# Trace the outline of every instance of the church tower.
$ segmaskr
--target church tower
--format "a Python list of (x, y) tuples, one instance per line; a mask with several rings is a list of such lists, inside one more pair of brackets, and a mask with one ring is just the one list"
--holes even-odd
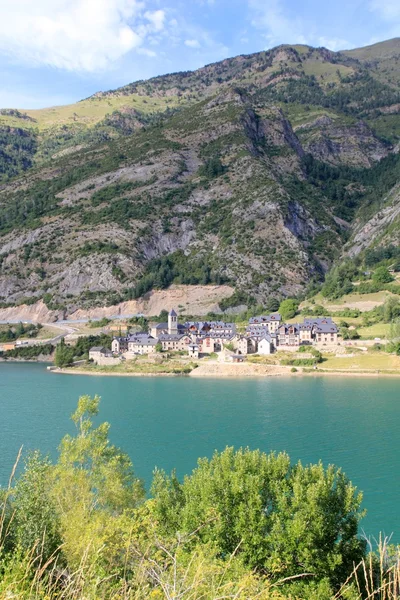
[(174, 335), (178, 334), (178, 317), (173, 308), (169, 313), (168, 318), (168, 332), (170, 335)]

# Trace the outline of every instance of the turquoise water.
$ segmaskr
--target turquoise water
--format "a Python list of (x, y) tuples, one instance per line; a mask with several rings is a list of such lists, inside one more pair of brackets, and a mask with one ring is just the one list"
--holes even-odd
[(286, 450), (293, 461), (333, 463), (340, 466), (364, 494), (364, 505), (369, 511), (362, 524), (366, 534), (377, 536), (379, 532), (394, 533), (393, 539), (400, 542), (400, 512), (397, 507), (400, 494), (400, 381), (395, 379), (276, 378), (252, 380), (201, 380), (186, 378), (130, 378), (73, 376), (49, 374), (41, 364), (0, 364), (0, 483), (6, 483), (19, 448), (39, 448), (55, 457), (57, 445), (64, 434), (74, 430), (69, 418), (75, 407), (79, 395), (98, 393), (102, 398), (100, 419), (111, 422), (111, 440), (131, 455), (137, 474), (149, 484), (155, 465), (169, 471), (176, 466), (179, 477), (191, 471), (198, 456), (210, 456), (215, 449), (223, 449), (226, 445), (247, 446), (268, 452)]

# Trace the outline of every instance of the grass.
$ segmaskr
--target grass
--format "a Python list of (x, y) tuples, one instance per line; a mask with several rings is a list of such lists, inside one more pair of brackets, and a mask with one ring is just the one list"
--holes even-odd
[[(394, 296), (389, 291), (383, 290), (378, 292), (362, 295), (355, 293), (348, 294), (334, 300), (329, 300), (325, 298), (319, 293), (312, 298), (315, 304), (311, 304), (309, 299), (300, 304), (300, 309), (307, 307), (312, 307), (315, 305), (320, 305), (325, 307), (329, 311), (333, 312), (342, 310), (345, 308), (357, 308), (362, 312), (384, 304), (385, 300), (389, 297)], [(342, 318), (348, 321), (348, 318)]]
[(354, 69), (343, 65), (330, 63), (315, 59), (310, 59), (303, 62), (303, 69), (305, 74), (309, 76), (314, 75), (318, 79), (322, 76), (325, 83), (333, 82), (338, 83), (340, 80), (338, 74), (339, 70), (341, 77), (346, 77), (354, 73)]
[(362, 339), (371, 339), (378, 338), (385, 339), (389, 333), (390, 329), (390, 324), (386, 323), (377, 323), (368, 327), (360, 327), (358, 330), (360, 335)]
[(161, 375), (166, 374), (185, 375), (190, 373), (193, 369), (197, 367), (196, 363), (189, 362), (185, 363), (177, 360), (169, 360), (158, 363), (153, 363), (146, 357), (122, 362), (118, 365), (110, 366), (102, 366), (89, 363), (85, 365), (71, 368), (71, 370), (84, 370), (91, 373), (98, 373), (133, 374), (144, 375), (148, 374)]
[(322, 370), (327, 369), (332, 370), (356, 372), (360, 371), (371, 372), (378, 372), (396, 373), (400, 375), (400, 356), (386, 354), (384, 353), (371, 353), (359, 354), (355, 356), (346, 356), (340, 357), (329, 355), (324, 355), (324, 361), (321, 366)]
[[(61, 333), (61, 329), (50, 327), (52, 326), (44, 326), (38, 331), (37, 336), (33, 337), (27, 333), (23, 335), (18, 338), (20, 340), (42, 340), (51, 339), (55, 337)], [(0, 325), (0, 332), (6, 331), (13, 326), (12, 324), (8, 325)]]
[(172, 96), (168, 98), (146, 97), (135, 94), (124, 96), (94, 97), (72, 104), (41, 109), (25, 110), (21, 109), (21, 112), (25, 113), (35, 121), (25, 120), (6, 115), (0, 115), (0, 125), (17, 126), (26, 129), (38, 129), (44, 131), (53, 127), (68, 124), (80, 124), (92, 126), (104, 119), (106, 115), (126, 107), (132, 108), (144, 114), (163, 111), (168, 107), (172, 108), (180, 103), (178, 97)]

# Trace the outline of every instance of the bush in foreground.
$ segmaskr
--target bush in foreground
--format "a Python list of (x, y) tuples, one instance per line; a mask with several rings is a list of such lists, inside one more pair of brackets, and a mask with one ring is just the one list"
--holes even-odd
[(197, 468), (181, 482), (175, 476), (156, 471), (152, 488), (153, 498), (146, 499), (142, 483), (135, 475), (129, 457), (108, 442), (109, 425), (104, 423), (95, 428), (91, 420), (98, 414), (99, 398), (80, 397), (77, 409), (72, 418), (76, 428), (75, 435), (66, 435), (60, 444), (58, 461), (54, 464), (36, 452), (27, 457), (24, 472), (8, 488), (0, 491), (0, 597), (42, 600), (53, 598), (74, 600), (78, 598), (128, 600), (154, 599), (211, 600), (222, 598), (280, 600), (284, 598), (316, 600), (371, 598), (369, 575), (387, 585), (387, 570), (395, 567), (387, 557), (376, 570), (377, 560), (371, 559), (367, 581), (364, 576), (365, 544), (358, 536), (361, 496), (340, 470), (332, 466), (291, 464), (287, 454), (265, 454), (257, 450), (228, 448), (209, 459), (200, 459)]

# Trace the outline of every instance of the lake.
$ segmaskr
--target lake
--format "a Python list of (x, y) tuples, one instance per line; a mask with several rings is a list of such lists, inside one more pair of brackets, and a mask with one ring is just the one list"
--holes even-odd
[(288, 452), (292, 461), (333, 463), (342, 467), (351, 480), (364, 492), (364, 504), (369, 513), (361, 524), (367, 535), (377, 536), (379, 532), (394, 533), (393, 540), (400, 542), (400, 512), (397, 507), (400, 494), (400, 383), (399, 379), (324, 378), (320, 377), (229, 380), (178, 378), (138, 378), (55, 375), (47, 372), (44, 365), (32, 364), (0, 363), (0, 484), (5, 485), (21, 444), (26, 449), (38, 448), (55, 458), (57, 445), (64, 434), (74, 430), (69, 417), (75, 408), (78, 397), (83, 394), (99, 394), (102, 398), (99, 422), (106, 420), (111, 423), (111, 440), (131, 456), (137, 474), (149, 484), (155, 465), (168, 471), (176, 467), (179, 478), (193, 469), (199, 456), (210, 456), (216, 448), (220, 450), (229, 445)]

